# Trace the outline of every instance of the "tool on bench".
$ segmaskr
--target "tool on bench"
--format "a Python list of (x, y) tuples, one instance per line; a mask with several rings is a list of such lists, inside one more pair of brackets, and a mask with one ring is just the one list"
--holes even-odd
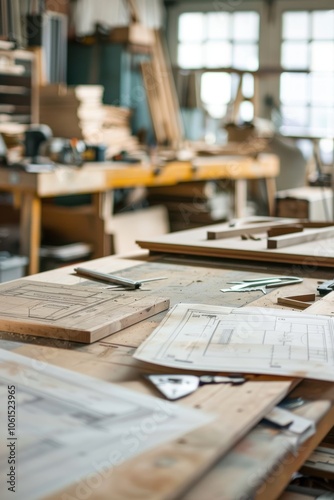
[(229, 376), (210, 375), (201, 375), (203, 376), (172, 374), (167, 375), (165, 374), (160, 375), (158, 374), (153, 375), (145, 375), (144, 377), (158, 389), (161, 394), (170, 400), (176, 400), (186, 396), (196, 391), (200, 386), (208, 384), (215, 384), (228, 383), (234, 385), (238, 385), (243, 384), (247, 379), (241, 375), (234, 374)]
[(80, 276), (86, 277), (90, 279), (114, 284), (115, 285), (122, 286), (128, 289), (138, 289), (144, 283), (157, 280), (166, 279), (165, 277), (159, 277), (143, 279), (137, 281), (119, 276), (114, 275), (100, 272), (84, 268), (78, 267), (73, 270)]
[(221, 289), (222, 292), (235, 292), (254, 291), (258, 290), (263, 292), (265, 295), (266, 291), (266, 287), (273, 287), (286, 285), (290, 285), (302, 282), (304, 279), (297, 277), (283, 276), (261, 278), (255, 279), (246, 279), (242, 281), (228, 282), (234, 286), (227, 288)]
[(322, 296), (326, 295), (334, 290), (334, 280), (329, 280), (322, 283), (322, 284), (317, 287), (318, 293), (319, 291), (320, 296)]

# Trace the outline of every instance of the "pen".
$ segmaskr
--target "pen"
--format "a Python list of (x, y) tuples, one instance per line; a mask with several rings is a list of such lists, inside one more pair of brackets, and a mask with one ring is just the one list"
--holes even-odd
[(153, 281), (157, 280), (166, 279), (165, 277), (159, 277), (149, 278), (141, 280), (135, 281), (130, 279), (117, 276), (111, 274), (101, 273), (101, 272), (79, 267), (74, 269), (75, 272), (80, 276), (81, 276), (105, 282), (110, 283), (121, 285), (127, 287), (131, 289), (136, 289), (140, 287), (142, 283)]
[(103, 273), (96, 271), (84, 268), (79, 267), (74, 269), (77, 274), (81, 276), (98, 280), (106, 282), (120, 285), (128, 287), (132, 289), (136, 289), (140, 287), (142, 282), (140, 281), (136, 281), (118, 276), (110, 274)]

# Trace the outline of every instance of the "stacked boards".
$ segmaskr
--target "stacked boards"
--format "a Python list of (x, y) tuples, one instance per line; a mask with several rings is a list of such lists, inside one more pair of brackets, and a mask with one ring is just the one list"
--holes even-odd
[(0, 43), (0, 116), (1, 132), (10, 133), (16, 130), (22, 131), (22, 127), (16, 127), (12, 124), (28, 125), (27, 124), (38, 122), (37, 89), (35, 78), (35, 56), (31, 52), (20, 50), (11, 50), (1, 49), (5, 42)]
[(85, 140), (89, 142), (95, 143), (103, 124), (105, 114), (102, 103), (103, 91), (103, 87), (98, 85), (82, 85), (71, 88), (65, 86), (51, 85), (40, 87), (40, 122), (49, 125), (52, 130), (55, 137), (75, 138)]
[(107, 148), (107, 158), (117, 154), (124, 150), (131, 151), (138, 149), (138, 139), (131, 135), (130, 122), (131, 111), (127, 108), (104, 105), (102, 101), (104, 90), (103, 86), (97, 85), (81, 85), (70, 87), (55, 85), (49, 85), (40, 88), (40, 121), (50, 126), (55, 137), (72, 138), (83, 140), (90, 144), (105, 144)]
[(100, 132), (102, 142), (107, 145), (107, 157), (110, 158), (122, 151), (126, 151), (129, 153), (138, 151), (139, 147), (139, 142), (137, 137), (132, 135), (130, 124), (131, 112), (129, 108), (106, 105), (103, 106), (104, 114), (105, 112), (103, 126)]

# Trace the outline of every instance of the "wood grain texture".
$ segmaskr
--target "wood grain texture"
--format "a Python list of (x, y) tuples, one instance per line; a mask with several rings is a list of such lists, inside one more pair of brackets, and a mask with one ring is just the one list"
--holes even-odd
[[(242, 386), (237, 387), (219, 386), (205, 386), (193, 396), (197, 401), (196, 406), (200, 405), (203, 409), (216, 412), (220, 416), (213, 424), (205, 426), (178, 439), (151, 450), (111, 470), (94, 490), (94, 499), (108, 500), (148, 498), (154, 500), (178, 498), (189, 486), (195, 482), (239, 439), (265, 415), (288, 391), (290, 386), (290, 382), (268, 382), (258, 383), (248, 382)], [(67, 495), (75, 497), (78, 486), (76, 485), (66, 490)], [(60, 498), (64, 491), (47, 498), (55, 500)]]
[(256, 223), (256, 216), (253, 223), (251, 218), (248, 224), (246, 219), (244, 224), (240, 219), (240, 224), (236, 223), (236, 227), (227, 228), (229, 226), (224, 225), (221, 230), (212, 228), (207, 231), (207, 240), (213, 240), (234, 237), (240, 236), (243, 234), (254, 234), (263, 232), (272, 228), (283, 229), (289, 230), (290, 227), (294, 228), (296, 225), (298, 220), (296, 219), (294, 223), (292, 218), (290, 225), (289, 219), (285, 219), (269, 218), (260, 220)]
[(269, 237), (267, 241), (267, 249), (282, 248), (297, 245), (304, 243), (311, 242), (319, 240), (323, 240), (327, 238), (334, 237), (334, 226), (326, 228), (310, 229), (297, 234), (288, 234), (282, 235), (275, 237)]
[[(185, 255), (195, 255), (205, 257), (213, 257), (251, 261), (292, 264), (298, 264), (307, 269), (311, 268), (326, 267), (332, 268), (334, 264), (334, 236), (327, 236), (315, 241), (310, 241), (283, 248), (267, 249), (267, 240), (266, 233), (257, 233), (260, 239), (256, 241), (250, 239), (242, 241), (240, 236), (232, 236), (215, 240), (207, 240), (208, 231), (221, 232), (232, 229), (225, 223), (172, 233), (154, 238), (137, 241), (140, 247), (147, 249), (152, 252), (169, 253)], [(243, 232), (247, 232), (245, 227)], [(334, 231), (333, 227), (330, 231)]]
[(315, 300), (315, 294), (305, 294), (303, 295), (298, 295), (290, 296), (278, 297), (277, 299), (277, 303), (281, 305), (290, 307), (302, 310), (304, 310), (310, 306), (310, 302), (314, 302)]
[(80, 287), (48, 283), (43, 284), (29, 280), (16, 280), (5, 284), (0, 287), (0, 330), (27, 335), (69, 340), (74, 342), (91, 343), (105, 337), (166, 309), (169, 307), (169, 300), (165, 298), (149, 296), (142, 293), (135, 293), (115, 291), (93, 287)]

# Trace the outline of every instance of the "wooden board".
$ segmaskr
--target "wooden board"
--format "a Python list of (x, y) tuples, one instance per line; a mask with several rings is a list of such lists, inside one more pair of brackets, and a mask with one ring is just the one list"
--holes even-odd
[[(232, 231), (229, 223), (222, 223), (173, 233), (154, 238), (137, 241), (140, 247), (157, 252), (225, 258), (276, 263), (282, 263), (297, 264), (313, 268), (322, 267), (334, 267), (334, 236), (315, 241), (306, 242), (280, 249), (267, 249), (267, 236), (265, 232), (257, 234), (259, 240), (242, 240), (240, 236), (232, 236), (215, 240), (207, 240), (207, 231)], [(286, 223), (287, 219), (281, 219), (281, 223)], [(243, 232), (248, 233), (246, 225)], [(243, 226), (238, 226), (239, 231)]]
[[(104, 475), (105, 481), (99, 480), (94, 489), (94, 497), (103, 499), (116, 500), (123, 498), (130, 500), (145, 498), (152, 500), (159, 500), (176, 499), (205, 473), (213, 464), (269, 411), (287, 392), (289, 387), (289, 382), (249, 382), (243, 386), (235, 387), (204, 387), (193, 396), (198, 400), (197, 405), (217, 414), (218, 419), (209, 425), (200, 428), (166, 444), (155, 448), (128, 461), (115, 469), (110, 462), (110, 470)], [(77, 484), (61, 492), (68, 494), (70, 498), (75, 497), (77, 489)], [(48, 500), (54, 500), (62, 498), (62, 493), (49, 496)], [(210, 403), (204, 403), (209, 396)], [(135, 440), (141, 437), (139, 433)]]
[(147, 97), (148, 104), (153, 126), (155, 135), (158, 143), (164, 143), (167, 139), (165, 128), (165, 123), (161, 115), (160, 105), (158, 91), (158, 83), (156, 80), (156, 75), (154, 74), (153, 63), (145, 61), (140, 64), (141, 69), (143, 78), (144, 85)]
[(334, 237), (334, 229), (333, 225), (328, 227), (313, 229), (308, 229), (297, 234), (283, 234), (279, 236), (273, 237), (269, 237), (267, 241), (267, 248), (270, 249), (279, 248), (283, 248), (300, 244), (314, 241), (323, 240), (326, 238)]
[[(116, 464), (108, 461), (108, 457), (100, 457), (104, 467), (99, 482), (94, 483), (94, 498), (109, 500), (148, 498), (158, 500), (175, 498), (195, 482), (276, 404), (288, 393), (291, 387), (291, 381), (282, 379), (281, 381), (250, 381), (241, 386), (211, 385), (203, 387), (183, 400), (183, 404), (217, 414), (217, 420), (210, 424), (185, 435), (181, 438), (155, 448), (128, 461), (115, 469)], [(47, 362), (75, 370), (82, 371), (93, 362), (98, 373), (100, 364), (106, 361), (108, 353), (99, 351), (99, 362), (96, 362), (96, 356), (72, 351), (70, 355), (67, 351), (37, 346), (26, 346), (16, 352), (32, 356), (42, 362)], [(47, 498), (54, 500), (64, 497), (75, 498), (79, 483), (83, 489), (87, 483), (85, 479), (71, 487)], [(102, 377), (110, 381), (110, 373), (118, 374), (121, 369), (120, 365), (113, 366), (111, 359)], [(137, 437), (145, 437), (145, 432), (149, 432), (149, 421), (146, 428), (139, 429)], [(162, 399), (157, 399), (157, 411), (160, 415), (164, 408)], [(137, 378), (137, 390), (146, 391), (146, 385)], [(154, 394), (153, 389), (148, 386), (149, 393)], [(94, 372), (89, 371), (90, 375), (97, 376)], [(123, 379), (128, 378), (123, 371)]]
[(215, 229), (216, 225), (207, 231), (207, 240), (217, 240), (231, 237), (236, 236), (240, 236), (243, 234), (254, 234), (258, 233), (263, 232), (272, 228), (285, 228), (294, 227), (297, 223), (299, 219), (279, 219), (271, 217), (260, 220), (258, 220), (262, 218), (255, 217), (249, 219), (249, 224), (246, 220), (245, 223), (235, 224), (231, 223), (229, 227), (223, 226), (221, 230)]
[(124, 292), (90, 286), (85, 287), (64, 285), (53, 283), (42, 283), (29, 280), (16, 280), (5, 284), (0, 287), (0, 331), (52, 338), (69, 340), (74, 342), (91, 343), (101, 339), (168, 308), (169, 300), (165, 298), (149, 296), (140, 290)]
[[(274, 471), (276, 482), (280, 480), (283, 467), (276, 468), (278, 463), (289, 469), (288, 478), (294, 470), (297, 457), (296, 452), (288, 437), (285, 439), (278, 436), (279, 430), (265, 427), (260, 424), (246, 436), (218, 462), (212, 471), (199, 482), (194, 483), (189, 494), (183, 497), (189, 500), (215, 500), (219, 498), (251, 498), (254, 491), (266, 478), (270, 470)], [(17, 350), (16, 352), (39, 360), (84, 373), (113, 382), (121, 382), (127, 380), (126, 387), (153, 395), (154, 391), (151, 386), (142, 382), (139, 377), (141, 372), (138, 366), (129, 364), (135, 361), (131, 356), (131, 349), (114, 346), (105, 347), (100, 343), (84, 346), (85, 353), (34, 345), (25, 345)], [(217, 409), (221, 415), (221, 430), (225, 429), (226, 402), (233, 401), (232, 393), (235, 389), (235, 397), (240, 394), (237, 387), (231, 387), (227, 393), (221, 385), (217, 393), (212, 388), (204, 387), (196, 393), (184, 399), (184, 403), (192, 407), (199, 406), (206, 411), (210, 411), (221, 400), (221, 405)], [(150, 475), (144, 464), (142, 455), (136, 462), (134, 475), (130, 472), (128, 477), (134, 478), (133, 488), (126, 498), (139, 498), (135, 495), (144, 488), (146, 494)], [(316, 426), (328, 409), (328, 401), (313, 402), (297, 410), (301, 415), (315, 420)], [(331, 399), (324, 388), (333, 384), (322, 382), (315, 383), (316, 393), (309, 389), (310, 381), (305, 381), (296, 387), (301, 389), (297, 395), (310, 399), (318, 398)], [(95, 496), (101, 500), (113, 500), (108, 487), (115, 486), (108, 481), (106, 474), (101, 485)], [(313, 448), (308, 445), (301, 448), (303, 458)], [(139, 460), (144, 468), (142, 482), (138, 476)], [(115, 498), (125, 498), (116, 494), (124, 484), (122, 475), (122, 482), (116, 486)], [(164, 497), (173, 498), (174, 481), (170, 486), (170, 494)], [(270, 495), (271, 483), (266, 488), (267, 498), (277, 498)], [(281, 482), (282, 488), (289, 479), (285, 477)], [(152, 496), (148, 495), (144, 498), (154, 498), (154, 481)], [(177, 456), (177, 467), (183, 465)], [(87, 483), (84, 479), (80, 484), (84, 488)], [(67, 492), (73, 494), (74, 488)], [(298, 462), (302, 461), (298, 453)], [(126, 488), (130, 487), (128, 479)], [(52, 500), (60, 498), (55, 495)], [(248, 481), (251, 475), (253, 481)], [(158, 485), (161, 476), (157, 480)], [(161, 494), (160, 488), (157, 494)]]
[[(278, 481), (282, 487), (288, 482), (296, 463), (296, 451), (286, 457), (290, 449), (288, 440), (282, 441), (280, 447), (272, 435), (267, 433), (254, 439), (251, 447), (248, 437), (237, 445), (237, 461), (232, 468), (226, 467), (226, 461), (217, 464), (214, 470), (217, 482), (212, 481), (213, 475), (208, 476), (209, 480), (200, 485), (196, 481), (206, 466), (201, 455), (202, 446), (207, 445), (208, 441), (198, 440), (196, 448), (189, 447), (193, 442), (176, 443), (177, 454), (166, 454), (170, 449), (160, 449), (160, 455), (150, 455), (151, 461), (147, 463), (146, 456), (137, 457), (136, 463), (128, 462), (128, 469), (118, 475), (118, 469), (103, 469), (105, 474), (90, 476), (66, 492), (73, 499), (81, 492), (91, 491), (94, 499), (105, 500), (125, 498), (172, 498), (190, 481), (190, 467), (195, 478), (189, 499), (251, 498), (255, 486), (262, 483), (272, 469), (274, 487)], [(155, 326), (157, 316), (110, 337), (108, 343), (103, 340), (90, 345), (80, 346), (85, 352), (66, 351), (43, 346), (26, 344), (17, 352), (48, 362), (107, 380), (120, 383), (153, 395), (153, 388), (143, 383), (139, 376), (143, 373), (143, 367), (132, 358), (134, 350), (131, 346), (138, 346)], [(115, 273), (122, 269), (122, 274), (132, 278), (162, 276), (169, 270), (167, 280), (149, 283), (153, 294), (170, 296), (172, 302), (180, 301), (184, 295), (191, 299), (200, 296), (210, 303), (221, 303), (222, 298), (217, 291), (225, 282), (253, 276), (243, 268), (236, 271), (222, 269), (221, 263), (208, 268), (184, 265), (188, 261), (172, 259), (174, 263), (142, 262), (111, 257), (89, 262), (91, 268)], [(217, 441), (212, 449), (213, 453), (219, 449), (228, 459), (229, 455), (222, 452), (223, 446), (228, 446), (225, 440), (229, 440), (230, 426), (228, 415), (233, 392), (236, 398), (241, 394), (236, 387), (227, 389), (216, 386), (217, 393), (210, 387), (204, 387), (182, 402), (194, 406), (199, 406), (204, 410), (212, 410), (220, 412), (220, 434), (213, 434)], [(307, 387), (296, 394), (309, 399), (334, 399), (332, 383), (307, 381)], [(75, 285), (80, 279), (71, 274), (71, 268), (63, 268), (35, 276), (39, 282), (56, 281)], [(261, 296), (261, 308), (276, 291), (263, 296), (260, 291), (243, 294), (229, 294), (225, 298), (230, 304), (243, 305), (256, 296)], [(306, 280), (302, 283), (276, 290), (286, 294), (301, 293), (314, 290), (317, 280)], [(254, 405), (263, 403), (262, 386), (256, 386)], [(247, 411), (237, 414), (233, 426), (234, 431), (247, 415)], [(271, 494), (272, 483), (266, 483), (264, 500), (278, 497)], [(301, 448), (303, 458), (316, 444), (312, 442)], [(319, 407), (315, 413), (317, 423), (324, 409)], [(59, 341), (48, 340), (48, 345), (60, 346)], [(183, 484), (181, 484), (184, 465), (187, 469)], [(230, 494), (233, 484), (241, 486)], [(214, 457), (207, 453), (209, 448), (205, 448), (205, 457)], [(309, 382), (313, 383), (314, 391), (309, 389)], [(244, 451), (244, 459), (240, 460), (240, 452)], [(251, 470), (247, 456), (253, 461)], [(58, 500), (61, 495), (55, 495), (54, 499)], [(153, 374), (156, 367), (151, 367)], [(170, 487), (167, 492), (167, 482)]]

